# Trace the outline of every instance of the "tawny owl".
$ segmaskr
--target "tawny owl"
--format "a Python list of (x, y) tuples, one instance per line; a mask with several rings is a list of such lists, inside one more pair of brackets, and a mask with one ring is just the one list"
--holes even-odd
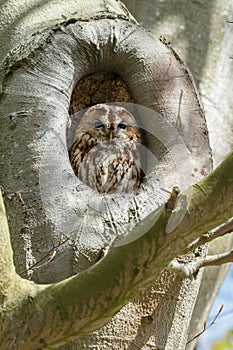
[(84, 114), (75, 132), (75, 140), (69, 151), (70, 160), (76, 176), (86, 184), (101, 193), (126, 192), (133, 192), (139, 189), (142, 178), (140, 155), (141, 131), (133, 115), (124, 108), (118, 106), (102, 104), (98, 104), (89, 108)]

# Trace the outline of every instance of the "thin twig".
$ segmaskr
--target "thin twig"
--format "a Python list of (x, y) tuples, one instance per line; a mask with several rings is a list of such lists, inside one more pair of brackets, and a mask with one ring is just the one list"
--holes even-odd
[(197, 239), (192, 243), (188, 246), (187, 251), (188, 252), (197, 248), (200, 246), (210, 242), (215, 239), (229, 233), (233, 232), (233, 218), (230, 219), (230, 220), (216, 228), (203, 235)]
[(23, 208), (27, 208), (26, 207), (25, 203), (23, 199), (20, 191), (17, 191), (16, 193), (18, 196), (20, 200), (21, 204)]
[[(38, 269), (46, 265), (52, 261), (54, 259), (59, 248), (66, 243), (69, 239), (68, 237), (66, 240), (63, 240), (63, 236), (62, 234), (59, 238), (59, 240), (56, 246), (55, 246), (46, 253), (42, 258), (32, 265), (24, 270), (18, 273), (20, 275), (21, 275), (29, 271), (34, 269)], [(50, 258), (44, 263), (43, 264), (39, 265), (43, 260), (47, 258), (48, 257)]]
[(203, 330), (187, 342), (187, 344), (191, 343), (191, 342), (199, 337), (208, 329), (213, 325), (216, 324), (216, 321), (223, 309), (224, 305), (225, 304), (222, 304), (218, 312), (211, 323), (207, 326), (206, 324), (207, 324), (206, 320), (204, 323)]

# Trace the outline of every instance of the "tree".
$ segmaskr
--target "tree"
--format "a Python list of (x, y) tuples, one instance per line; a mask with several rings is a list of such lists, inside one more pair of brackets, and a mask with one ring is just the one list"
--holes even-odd
[[(84, 187), (73, 175), (68, 160), (65, 132), (69, 108), (77, 109), (77, 101), (84, 103), (89, 95), (83, 94), (90, 87), (105, 84), (118, 85), (123, 96), (117, 91), (118, 101), (132, 102), (152, 108), (143, 110), (147, 122), (144, 127), (148, 134), (148, 148), (156, 151), (164, 168), (156, 167), (161, 176), (173, 173), (168, 182), (171, 187), (181, 169), (174, 168), (174, 158), (183, 151), (189, 159), (188, 168), (183, 170), (179, 184), (182, 191), (211, 170), (210, 152), (202, 110), (192, 79), (184, 64), (173, 51), (164, 37), (157, 41), (140, 27), (121, 3), (110, 1), (96, 1), (94, 10), (90, 2), (67, 3), (53, 10), (53, 3), (23, 5), (22, 22), (17, 14), (14, 26), (2, 25), (2, 31), (8, 39), (4, 41), (3, 58), (12, 46), (13, 48), (2, 64), (1, 128), (3, 132), (1, 140), (1, 178), (14, 252), (14, 262), (18, 272), (38, 283), (57, 283), (50, 285), (40, 285), (21, 278), (14, 271), (13, 258), (4, 211), (1, 209), (1, 260), (2, 348), (10, 347), (20, 349), (55, 348), (79, 337), (75, 345), (69, 344), (62, 348), (142, 348), (149, 345), (153, 348), (182, 349), (186, 346), (189, 325), (201, 278), (201, 272), (191, 278), (198, 268), (217, 260), (203, 257), (207, 250), (198, 246), (233, 228), (231, 222), (208, 236), (202, 235), (231, 217), (232, 154), (210, 175), (199, 184), (193, 186), (192, 195), (188, 189), (179, 197), (178, 204), (185, 212), (173, 210), (177, 195), (174, 189), (173, 196), (158, 193), (153, 173), (150, 185), (154, 186), (151, 194), (145, 189), (139, 203), (145, 212), (135, 209), (135, 198), (124, 197), (124, 208), (120, 199), (114, 198), (114, 207), (106, 198), (102, 200)], [(164, 154), (164, 149), (150, 134), (151, 109), (158, 112), (153, 115), (161, 134), (164, 124), (168, 126), (162, 140), (168, 139), (173, 130), (170, 126), (178, 122), (177, 131), (166, 146), (170, 152)], [(101, 250), (106, 242), (111, 243), (119, 232), (124, 236), (103, 259), (99, 259)], [(48, 254), (50, 248), (49, 260), (38, 269), (30, 267)], [(89, 335), (91, 331), (101, 328), (124, 304), (128, 304), (103, 329)], [(106, 95), (106, 89), (102, 89), (98, 102), (111, 102), (113, 98)], [(171, 260), (184, 252), (189, 254), (171, 263), (170, 270), (165, 269)], [(18, 46), (13, 43), (12, 27), (17, 29)], [(183, 265), (183, 259), (194, 260), (197, 266)], [(3, 16), (8, 19), (9, 9), (6, 1)], [(42, 14), (47, 12), (48, 19), (42, 27)], [(29, 33), (22, 32), (26, 22), (30, 24)], [(121, 227), (121, 222), (128, 221), (131, 212), (130, 225)], [(196, 170), (194, 178), (183, 175)], [(146, 293), (138, 299), (134, 298), (147, 289)], [(172, 120), (165, 121), (168, 111)], [(169, 311), (165, 320), (163, 314), (167, 308)], [(204, 165), (202, 154), (208, 159)], [(134, 228), (138, 216), (140, 223)], [(68, 9), (73, 4), (72, 15)]]

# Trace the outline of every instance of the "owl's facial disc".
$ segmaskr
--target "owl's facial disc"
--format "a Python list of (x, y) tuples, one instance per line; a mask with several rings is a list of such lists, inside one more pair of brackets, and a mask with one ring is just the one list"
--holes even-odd
[(99, 120), (94, 122), (94, 127), (95, 131), (97, 131), (99, 135), (103, 138), (111, 141), (115, 136), (115, 124), (113, 123), (106, 123)]
[(109, 121), (104, 115), (101, 119), (101, 116), (98, 120), (94, 121), (93, 128), (94, 126), (95, 131), (97, 131), (99, 135), (105, 139), (110, 140), (110, 141), (115, 138), (125, 138), (128, 125), (127, 121), (123, 120), (120, 119), (122, 118), (118, 118), (117, 117), (115, 121)]
[(88, 109), (83, 118), (83, 125), (84, 131), (88, 129), (90, 134), (97, 140), (101, 142), (105, 140), (122, 139), (132, 139), (132, 135), (134, 135), (137, 127), (137, 124), (133, 116), (124, 108), (116, 106), (110, 106), (99, 104)]
[(94, 129), (102, 139), (109, 140), (111, 141), (115, 136), (116, 130), (116, 124), (114, 120), (110, 120), (107, 115), (101, 115), (103, 116), (98, 116), (98, 119), (93, 122), (93, 127)]

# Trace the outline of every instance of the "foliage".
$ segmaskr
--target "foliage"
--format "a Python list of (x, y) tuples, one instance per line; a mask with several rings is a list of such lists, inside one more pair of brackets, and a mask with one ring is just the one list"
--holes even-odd
[(219, 341), (214, 342), (212, 349), (213, 350), (232, 350), (233, 348), (233, 329), (228, 329), (225, 334), (223, 339)]

